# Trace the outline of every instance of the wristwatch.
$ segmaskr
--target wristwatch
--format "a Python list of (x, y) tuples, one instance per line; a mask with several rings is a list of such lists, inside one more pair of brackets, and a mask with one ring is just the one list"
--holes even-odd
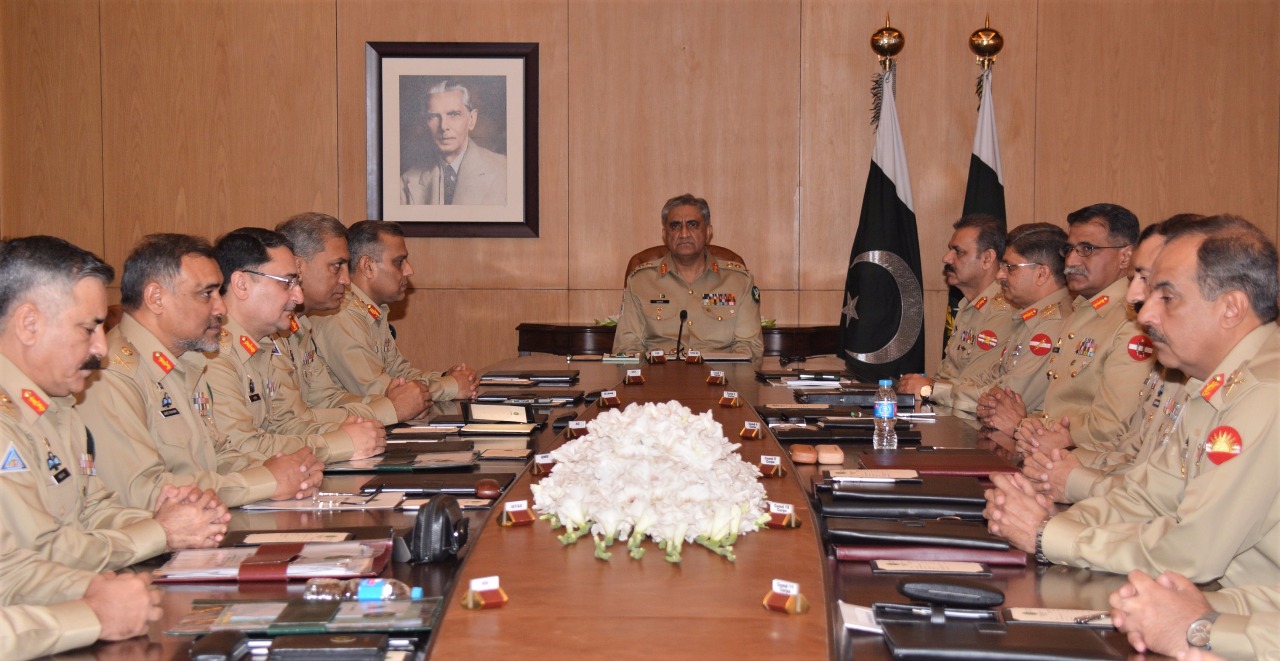
[(1210, 650), (1210, 641), (1212, 625), (1219, 616), (1219, 613), (1210, 611), (1191, 623), (1187, 630), (1186, 641), (1190, 646), (1200, 648), (1206, 650)]
[(921, 399), (928, 399), (931, 395), (933, 391), (933, 383), (929, 383), (922, 386), (919, 390), (918, 394)]
[(1049, 519), (1047, 519), (1039, 524), (1036, 531), (1035, 541), (1034, 556), (1035, 561), (1039, 564), (1047, 565), (1052, 563), (1043, 552), (1043, 535)]

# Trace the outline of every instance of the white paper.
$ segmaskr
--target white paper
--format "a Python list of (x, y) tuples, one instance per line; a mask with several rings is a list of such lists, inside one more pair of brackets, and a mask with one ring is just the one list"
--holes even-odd
[(879, 634), (883, 634), (883, 629), (876, 620), (873, 610), (869, 607), (854, 605), (839, 601), (838, 603), (845, 628), (860, 631)]

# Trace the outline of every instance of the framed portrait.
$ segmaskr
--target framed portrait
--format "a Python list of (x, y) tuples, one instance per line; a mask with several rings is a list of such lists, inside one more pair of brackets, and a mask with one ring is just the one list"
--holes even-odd
[(435, 237), (538, 237), (538, 43), (451, 43), (367, 42), (366, 53), (367, 173), (367, 217), (400, 222), (408, 236)]

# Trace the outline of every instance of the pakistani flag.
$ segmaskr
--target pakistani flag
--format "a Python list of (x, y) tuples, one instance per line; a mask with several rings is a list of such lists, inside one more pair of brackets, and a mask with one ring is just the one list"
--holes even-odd
[[(1005, 201), (992, 91), (992, 69), (986, 68), (979, 77), (980, 103), (963, 210), (963, 215), (982, 213), (1006, 221)], [(962, 295), (958, 289), (950, 288), (943, 342), (944, 356)]]
[(864, 381), (897, 377), (901, 374), (922, 371), (924, 366), (923, 308), (918, 235), (912, 201), (907, 164), (895, 104), (893, 78), (897, 70), (890, 68), (877, 80), (878, 116), (875, 143), (858, 226), (852, 247), (841, 320), (843, 329), (842, 356), (851, 371)]

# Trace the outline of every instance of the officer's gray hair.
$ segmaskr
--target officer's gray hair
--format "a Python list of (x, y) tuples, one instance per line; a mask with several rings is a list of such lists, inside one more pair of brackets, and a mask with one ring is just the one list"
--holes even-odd
[(1191, 235), (1203, 235), (1204, 239), (1197, 250), (1196, 282), (1205, 300), (1215, 300), (1224, 293), (1235, 290), (1244, 291), (1252, 308), (1262, 323), (1270, 323), (1280, 317), (1280, 279), (1276, 246), (1262, 231), (1242, 217), (1231, 215), (1218, 215), (1180, 226), (1166, 236), (1169, 242)]
[(405, 235), (402, 227), (395, 222), (387, 221), (364, 220), (353, 224), (348, 230), (348, 239), (350, 258), (350, 263), (353, 271), (359, 264), (361, 257), (368, 256), (375, 262), (382, 260), (383, 246), (381, 238), (384, 234), (403, 238)]
[(86, 278), (94, 278), (106, 285), (114, 279), (114, 269), (95, 255), (57, 237), (37, 235), (0, 242), (0, 330), (5, 327), (14, 308), (26, 300), (33, 290), (44, 287), (49, 293), (43, 304), (62, 303), (76, 284)]
[(275, 231), (285, 236), (292, 245), (295, 255), (303, 259), (310, 259), (325, 249), (326, 242), (335, 237), (347, 240), (347, 231), (340, 221), (330, 215), (318, 212), (305, 212), (294, 216), (276, 226)]
[(687, 193), (672, 198), (667, 201), (662, 208), (661, 217), (663, 227), (665, 227), (670, 213), (674, 208), (681, 206), (692, 206), (698, 209), (707, 225), (711, 225), (711, 213), (708, 204), (705, 199)]
[(429, 101), (431, 95), (455, 92), (461, 92), (462, 98), (462, 102), (468, 111), (474, 110), (470, 100), (470, 94), (468, 88), (462, 84), (451, 81), (446, 79), (439, 82), (434, 85), (427, 90), (424, 100)]
[(154, 281), (167, 289), (172, 289), (176, 280), (181, 274), (183, 259), (188, 255), (196, 255), (217, 261), (212, 245), (204, 238), (186, 234), (168, 233), (158, 233), (145, 236), (126, 258), (121, 283), (121, 308), (132, 313), (142, 306), (145, 286)]

